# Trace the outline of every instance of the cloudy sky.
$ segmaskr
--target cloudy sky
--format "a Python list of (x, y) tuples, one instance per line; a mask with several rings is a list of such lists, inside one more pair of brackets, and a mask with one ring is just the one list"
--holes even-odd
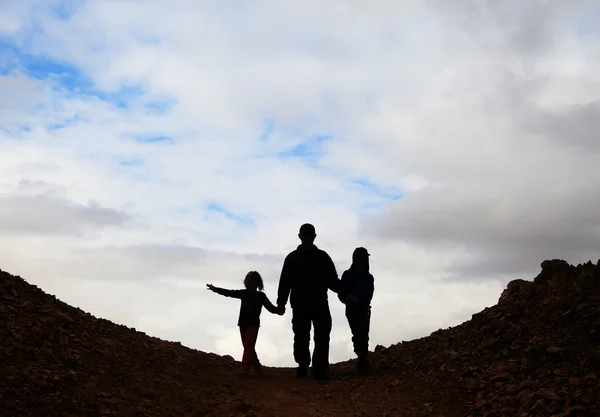
[[(298, 225), (308, 221), (317, 226), (317, 245), (332, 255), (340, 274), (348, 267), (353, 247), (369, 247), (376, 285), (370, 346), (413, 339), (461, 322), (496, 302), (507, 282), (516, 278), (533, 279), (544, 259), (561, 258), (574, 263), (600, 258), (600, 9), (599, 1), (365, 1), (89, 0), (0, 0), (0, 268), (21, 276), (71, 304), (105, 318), (190, 347), (240, 357), (241, 345), (236, 325), (239, 303), (206, 291), (205, 283), (238, 289), (247, 270), (256, 269), (264, 275), (267, 295), (274, 301), (283, 258), (298, 244)], [(293, 366), (290, 309), (283, 318), (265, 312), (257, 349), (264, 364)], [(332, 296), (332, 362), (353, 357), (342, 305)]]

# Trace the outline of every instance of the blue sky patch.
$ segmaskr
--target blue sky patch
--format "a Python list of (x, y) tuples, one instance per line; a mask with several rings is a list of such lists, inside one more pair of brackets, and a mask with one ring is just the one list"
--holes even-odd
[(333, 139), (333, 136), (329, 135), (316, 135), (314, 138), (315, 141), (320, 144), (327, 142)]
[(140, 166), (144, 165), (144, 161), (142, 158), (136, 157), (122, 157), (118, 159), (118, 164), (122, 166), (129, 167), (133, 167)]
[(81, 91), (80, 93), (97, 97), (102, 100), (110, 103), (117, 107), (125, 109), (128, 107), (131, 102), (141, 97), (145, 93), (144, 89), (139, 86), (123, 86), (120, 90), (113, 92), (104, 92), (92, 89), (85, 91)]
[(170, 99), (156, 100), (151, 100), (146, 103), (144, 107), (148, 113), (156, 115), (164, 115), (171, 111), (175, 107), (178, 102), (176, 98), (168, 98)]
[(70, 126), (74, 126), (77, 122), (81, 120), (78, 114), (73, 115), (75, 116), (69, 118), (65, 118), (62, 122), (48, 125), (46, 127), (48, 131), (52, 131), (62, 129)]
[(87, 77), (76, 67), (70, 64), (51, 58), (40, 55), (35, 55), (24, 53), (14, 45), (9, 43), (0, 43), (0, 47), (12, 56), (12, 60), (11, 70), (19, 69), (29, 76), (36, 79), (41, 80), (51, 79), (58, 83), (61, 87), (72, 90), (77, 89), (91, 88), (93, 82)]
[(290, 149), (277, 153), (277, 157), (297, 157), (304, 158), (317, 155), (319, 155), (323, 152), (317, 149), (307, 143), (301, 143)]
[(144, 136), (139, 135), (137, 136), (133, 136), (133, 138), (136, 142), (143, 143), (151, 143), (172, 144), (174, 141), (170, 138), (166, 136), (157, 135), (153, 136), (154, 135)]
[(57, 4), (50, 6), (49, 10), (51, 14), (63, 20), (67, 20), (75, 14), (79, 8), (85, 4), (85, 0), (62, 0)]
[(220, 203), (216, 202), (211, 202), (206, 205), (206, 210), (218, 213), (222, 215), (226, 218), (235, 222), (239, 226), (250, 226), (254, 225), (254, 221), (248, 216), (238, 215), (231, 212), (224, 208)]
[(357, 185), (366, 190), (374, 194), (379, 197), (383, 198), (387, 200), (397, 200), (403, 197), (405, 194), (399, 187), (389, 186), (381, 186), (374, 183), (367, 178), (362, 177), (360, 178), (351, 178), (347, 180), (349, 182), (353, 184)]
[[(7, 75), (19, 70), (33, 78), (38, 80), (51, 81), (54, 85), (54, 90), (62, 90), (75, 95), (84, 95), (96, 97), (121, 108), (127, 108), (130, 102), (142, 96), (146, 92), (141, 86), (137, 85), (122, 86), (119, 90), (110, 92), (99, 90), (95, 88), (93, 80), (77, 67), (67, 62), (42, 55), (35, 55), (24, 52), (13, 43), (5, 39), (0, 41), (0, 47), (3, 62), (0, 66), (0, 75)], [(174, 103), (161, 101), (153, 104), (159, 111), (163, 111)]]
[(333, 137), (328, 135), (315, 135), (304, 142), (300, 143), (289, 149), (277, 153), (276, 156), (282, 158), (298, 158), (311, 166), (316, 167), (319, 161), (324, 154), (323, 144), (333, 139)]
[(7, 137), (11, 139), (20, 139), (22, 134), (31, 131), (31, 126), (27, 125), (17, 125), (10, 127), (4, 125), (0, 125), (0, 135)]
[(273, 133), (275, 125), (275, 121), (274, 120), (269, 118), (265, 120), (263, 129), (262, 133), (257, 138), (261, 141), (267, 141), (272, 133)]

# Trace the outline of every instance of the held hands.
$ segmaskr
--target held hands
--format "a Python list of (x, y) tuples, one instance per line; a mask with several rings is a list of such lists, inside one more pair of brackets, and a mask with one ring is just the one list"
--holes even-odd
[(285, 312), (285, 306), (281, 305), (277, 306), (277, 314), (281, 316), (283, 316)]
[(358, 303), (358, 300), (356, 296), (352, 294), (347, 294), (345, 298), (346, 305), (347, 304), (354, 304)]

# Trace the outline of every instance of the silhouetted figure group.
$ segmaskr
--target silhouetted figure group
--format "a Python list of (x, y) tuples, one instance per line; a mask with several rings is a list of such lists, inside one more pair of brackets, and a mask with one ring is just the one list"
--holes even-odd
[(262, 291), (264, 287), (260, 273), (251, 270), (244, 279), (245, 290), (227, 290), (207, 284), (208, 289), (222, 295), (241, 299), (240, 315), (238, 321), (244, 352), (242, 358), (242, 374), (246, 376), (252, 366), (258, 374), (262, 374), (262, 367), (256, 353), (255, 346), (260, 325), (260, 315), (263, 305), (270, 313), (283, 315), (289, 298), (292, 311), (292, 328), (294, 335), (293, 347), (295, 360), (298, 365), (296, 372), (298, 378), (306, 377), (311, 363), (311, 356), (309, 347), (311, 327), (314, 328), (314, 348), (312, 356), (312, 375), (315, 380), (328, 380), (330, 335), (332, 328), (332, 319), (328, 299), (328, 289), (338, 294), (339, 300), (345, 304), (345, 312), (352, 335), (352, 340), (357, 359), (357, 369), (360, 374), (366, 374), (370, 372), (369, 352), (368, 348), (370, 327), (371, 303), (374, 291), (374, 279), (369, 270), (369, 252), (361, 247), (355, 249), (352, 255), (352, 264), (339, 279), (334, 263), (328, 254), (314, 244), (316, 233), (314, 226), (308, 223), (301, 225), (298, 236), (302, 243), (285, 258), (280, 277), (276, 308)]

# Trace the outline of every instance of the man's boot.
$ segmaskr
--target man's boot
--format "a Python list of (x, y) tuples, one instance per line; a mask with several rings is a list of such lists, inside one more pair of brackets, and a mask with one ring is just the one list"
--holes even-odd
[(298, 366), (297, 370), (296, 371), (296, 377), (299, 378), (304, 378), (307, 376), (308, 372), (308, 366)]
[(326, 381), (330, 380), (329, 376), (326, 370), (318, 368), (316, 370), (313, 366), (313, 372), (312, 370), (313, 378), (314, 380), (319, 381)]

